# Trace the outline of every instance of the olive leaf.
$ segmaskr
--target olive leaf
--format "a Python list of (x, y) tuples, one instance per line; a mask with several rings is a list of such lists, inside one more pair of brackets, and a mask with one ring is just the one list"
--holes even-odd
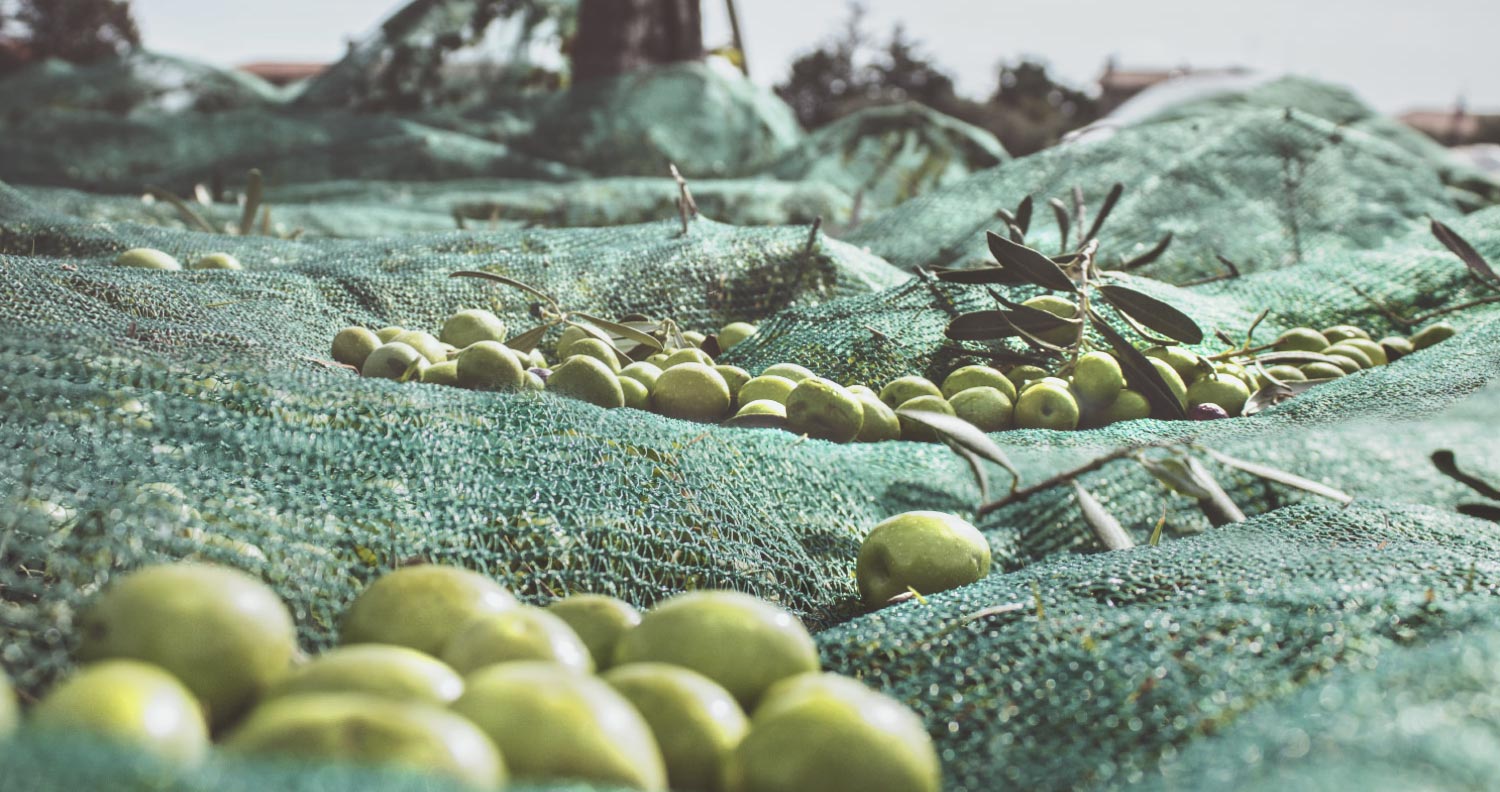
[(1027, 194), (1018, 205), (1014, 214), (1015, 220), (1015, 224), (1021, 231), (1023, 235), (1028, 232), (1033, 213), (1033, 200), (1031, 196)]
[(184, 221), (197, 230), (212, 234), (219, 232), (202, 215), (189, 206), (176, 195), (164, 189), (148, 185), (146, 189), (147, 194), (156, 199), (164, 201), (170, 204)]
[(1160, 300), (1130, 288), (1116, 284), (1098, 284), (1097, 292), (1112, 306), (1135, 321), (1184, 344), (1197, 344), (1203, 342), (1204, 334), (1198, 324), (1181, 311)]
[(1137, 460), (1150, 474), (1171, 491), (1198, 500), (1207, 499), (1211, 494), (1206, 484), (1197, 479), (1182, 457), (1174, 456), (1158, 459), (1139, 457)]
[(980, 505), (990, 500), (988, 477), (983, 467), (981, 458), (966, 448), (951, 441), (945, 441), (946, 445), (969, 464), (972, 473), (975, 478), (980, 498)]
[(1294, 351), (1274, 352), (1256, 356), (1255, 360), (1262, 364), (1274, 365), (1280, 363), (1299, 365), (1310, 363), (1326, 363), (1332, 365), (1338, 365), (1335, 357), (1316, 352)]
[(1068, 209), (1063, 202), (1056, 198), (1051, 198), (1048, 202), (1053, 211), (1056, 222), (1059, 228), (1060, 238), (1060, 249), (1066, 251), (1068, 247), (1068, 241), (1070, 229), (1070, 222)]
[(986, 267), (955, 269), (943, 267), (933, 267), (932, 271), (938, 279), (947, 282), (974, 284), (993, 284), (1020, 285), (1026, 282), (1019, 272), (1010, 268), (997, 266), (986, 266)]
[(656, 351), (661, 351), (663, 347), (662, 343), (655, 337), (631, 327), (627, 324), (613, 322), (574, 310), (571, 315), (588, 322), (617, 337), (629, 340)]
[(513, 278), (493, 273), (478, 271), (458, 271), (451, 273), (449, 277), (471, 277), (495, 281), (524, 291), (542, 300), (555, 308), (557, 304), (556, 300), (538, 289)]
[(557, 321), (552, 321), (534, 327), (506, 341), (505, 345), (515, 350), (528, 353), (534, 350), (545, 335), (547, 331), (556, 325)]
[(1470, 503), (1457, 505), (1457, 511), (1463, 515), (1500, 523), (1500, 506), (1488, 504)]
[(1124, 262), (1118, 267), (1119, 270), (1127, 271), (1143, 267), (1159, 259), (1169, 247), (1173, 240), (1173, 234), (1169, 231), (1154, 247), (1138, 256)]
[(261, 172), (257, 169), (251, 169), (247, 175), (248, 181), (245, 196), (245, 201), (239, 226), (239, 234), (247, 236), (252, 234), (254, 229), (254, 222), (263, 198), (263, 181)]
[(1208, 498), (1200, 499), (1198, 505), (1213, 527), (1217, 527), (1225, 524), (1245, 521), (1246, 517), (1214, 478), (1195, 457), (1186, 456), (1185, 461), (1195, 480), (1201, 483), (1210, 493)]
[(1487, 482), (1459, 468), (1456, 462), (1456, 456), (1453, 451), (1446, 449), (1440, 449), (1432, 452), (1431, 459), (1436, 468), (1445, 475), (1467, 486), (1486, 498), (1500, 500), (1500, 490)]
[(1011, 241), (992, 232), (986, 232), (990, 251), (1002, 266), (1012, 268), (1018, 271), (1030, 282), (1051, 290), (1077, 292), (1077, 286), (1050, 258), (1030, 248)]
[(1431, 223), (1431, 232), (1437, 239), (1462, 260), (1471, 272), (1491, 285), (1500, 286), (1500, 277), (1486, 260), (1464, 239), (1444, 223), (1434, 219)]
[(999, 310), (983, 310), (959, 315), (950, 322), (945, 332), (946, 337), (955, 340), (989, 340), (1008, 337), (1015, 335), (1012, 325), (1004, 316), (1007, 312)]
[(1210, 448), (1202, 448), (1203, 452), (1221, 464), (1249, 473), (1260, 478), (1293, 487), (1346, 505), (1353, 502), (1354, 497), (1335, 488), (1273, 467), (1228, 456)]
[(1241, 412), (1241, 416), (1251, 416), (1269, 407), (1279, 404), (1296, 396), (1317, 385), (1328, 380), (1318, 380), (1294, 381), (1281, 384), (1271, 383), (1256, 391), (1247, 401)]
[(1112, 187), (1099, 211), (1085, 236), (1080, 241), (1080, 246), (1096, 238), (1102, 226), (1123, 193), (1124, 185), (1117, 182)]
[(1012, 475), (1015, 484), (1019, 482), (1020, 474), (1000, 447), (983, 432), (971, 423), (961, 418), (941, 413), (910, 409), (897, 409), (897, 416), (932, 429), (946, 443), (961, 447), (981, 458), (999, 465)]
[(1153, 418), (1184, 420), (1186, 415), (1181, 404), (1171, 389), (1148, 359), (1090, 309), (1089, 316), (1091, 324), (1106, 340), (1114, 351), (1127, 380), (1131, 383), (1132, 388), (1142, 393), (1151, 405)]
[(1070, 479), (1073, 488), (1085, 521), (1089, 525), (1097, 539), (1110, 551), (1132, 549), (1136, 545), (1131, 537), (1123, 529), (1117, 519), (1102, 506), (1094, 496), (1090, 493), (1075, 479)]

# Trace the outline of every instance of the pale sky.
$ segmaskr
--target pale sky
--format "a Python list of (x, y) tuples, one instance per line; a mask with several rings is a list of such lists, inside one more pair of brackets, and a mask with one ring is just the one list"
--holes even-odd
[[(962, 92), (979, 97), (993, 91), (997, 62), (1027, 54), (1046, 60), (1057, 75), (1078, 86), (1092, 86), (1108, 56), (1115, 55), (1122, 68), (1244, 65), (1275, 73), (1294, 72), (1350, 86), (1378, 109), (1393, 113), (1416, 107), (1448, 107), (1462, 95), (1471, 109), (1500, 111), (1500, 0), (1048, 0), (869, 0), (868, 30), (883, 39), (899, 21), (927, 54), (957, 78)], [(323, 61), (340, 57), (345, 37), (363, 35), (404, 2), (389, 0), (134, 0), (133, 6), (148, 47), (226, 65), (266, 59)], [(783, 79), (793, 59), (836, 32), (847, 15), (845, 0), (738, 0), (739, 11), (753, 78), (767, 85)], [(730, 41), (722, 0), (703, 0), (706, 45), (715, 46)]]

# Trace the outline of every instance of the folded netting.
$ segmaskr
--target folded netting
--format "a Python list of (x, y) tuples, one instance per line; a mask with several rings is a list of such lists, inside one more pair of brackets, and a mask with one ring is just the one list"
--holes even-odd
[[(265, 190), (265, 204), (272, 209), (271, 232), (284, 236), (361, 238), (453, 230), (458, 227), (487, 230), (539, 227), (592, 227), (641, 224), (678, 216), (679, 188), (666, 176), (655, 178), (623, 178), (559, 182), (497, 179), (458, 179), (430, 182), (355, 180), (275, 185)], [(696, 180), (691, 181), (691, 193), (702, 214), (739, 226), (809, 224), (821, 216), (829, 225), (847, 223), (853, 215), (853, 198), (832, 185), (809, 181), (786, 182), (766, 179)], [(141, 196), (104, 196), (65, 188), (15, 187), (39, 208), (92, 221), (134, 222), (193, 231), (199, 226), (166, 201), (144, 201)], [(216, 229), (232, 229), (241, 221), (242, 207), (231, 199), (206, 205), (194, 202), (191, 208)]]
[[(1112, 553), (1052, 559), (960, 589), (858, 618), (818, 635), (825, 659), (838, 671), (854, 674), (919, 708), (938, 741), (945, 765), (945, 788), (954, 792), (1003, 789), (1111, 789), (1159, 779), (1160, 767), (1199, 740), (1206, 765), (1225, 773), (1196, 775), (1174, 789), (1242, 788), (1235, 772), (1258, 747), (1251, 739), (1215, 745), (1210, 737), (1258, 708), (1322, 686), (1330, 672), (1343, 667), (1366, 670), (1411, 652), (1403, 647), (1445, 640), (1452, 632), (1500, 616), (1494, 593), (1500, 570), (1492, 560), (1500, 544), (1494, 524), (1424, 507), (1370, 500), (1346, 507), (1311, 505), (1289, 507), (1192, 538)], [(1443, 768), (1423, 773), (1422, 756), (1393, 728), (1379, 745), (1408, 778), (1425, 777), (1430, 783), (1415, 787), (1389, 783), (1375, 788), (1442, 788)], [(1465, 716), (1483, 718), (1493, 732), (1495, 710), (1440, 712), (1394, 696), (1384, 706), (1367, 708), (1368, 715), (1458, 724)], [(1340, 759), (1337, 734), (1313, 737), (1315, 746), (1335, 748), (1306, 758), (1292, 778), (1333, 780), (1319, 765)], [(1497, 757), (1466, 751), (1468, 777), (1494, 778)], [(1427, 667), (1429, 677), (1462, 684), (1472, 672), (1455, 663)]]
[[(449, 277), (455, 271), (482, 270), (515, 278), (553, 295), (565, 309), (615, 317), (635, 312), (675, 320), (684, 328), (711, 331), (730, 321), (754, 321), (784, 307), (876, 291), (906, 278), (883, 261), (820, 235), (812, 245), (808, 227), (738, 228), (698, 218), (685, 237), (678, 221), (612, 228), (491, 232), (475, 230), (368, 240), (288, 240), (189, 233), (129, 223), (91, 223), (38, 210), (11, 190), (0, 194), (0, 262), (10, 274), (0, 285), (0, 298), (8, 307), (3, 325), (53, 333), (81, 326), (136, 340), (175, 356), (233, 357), (240, 363), (326, 359), (333, 335), (348, 325), (398, 325), (436, 334), (449, 314), (472, 307), (494, 310), (518, 333), (536, 323), (530, 311), (535, 298), (519, 290), (477, 279)], [(234, 254), (245, 267), (244, 273), (140, 271), (111, 264), (117, 252), (139, 246), (159, 248), (189, 263), (214, 250)]]
[(101, 111), (64, 109), (22, 114), (0, 124), (0, 180), (136, 195), (151, 185), (188, 196), (197, 184), (239, 184), (248, 169), (260, 169), (270, 185), (358, 178), (406, 180), (466, 179), (476, 177), (553, 180), (580, 176), (577, 170), (526, 155), (505, 144), (392, 116), (331, 111), (233, 110), (210, 114), (119, 116)]
[(1122, 129), (1112, 136), (1065, 144), (987, 171), (916, 198), (866, 221), (845, 238), (905, 268), (966, 265), (985, 261), (984, 231), (1005, 230), (997, 210), (1013, 211), (1028, 194), (1037, 202), (1027, 240), (1040, 250), (1054, 251), (1060, 236), (1047, 199), (1058, 199), (1071, 208), (1074, 187), (1082, 189), (1087, 205), (1097, 212), (1115, 182), (1125, 189), (1102, 231), (1102, 266), (1109, 268), (1150, 249), (1169, 232), (1174, 238), (1164, 257), (1136, 271), (1176, 283), (1222, 274), (1221, 254), (1244, 272), (1278, 269), (1300, 262), (1317, 253), (1370, 248), (1419, 226), (1426, 215), (1446, 220), (1459, 214), (1433, 162), (1382, 139), (1298, 109), (1206, 112), (1179, 120)]

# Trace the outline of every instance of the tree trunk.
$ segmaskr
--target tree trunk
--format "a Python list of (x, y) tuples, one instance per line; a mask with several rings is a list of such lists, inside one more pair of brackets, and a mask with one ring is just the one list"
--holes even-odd
[(616, 75), (654, 65), (701, 59), (703, 54), (700, 0), (580, 0), (578, 16), (577, 32), (572, 49), (572, 77), (575, 82)]

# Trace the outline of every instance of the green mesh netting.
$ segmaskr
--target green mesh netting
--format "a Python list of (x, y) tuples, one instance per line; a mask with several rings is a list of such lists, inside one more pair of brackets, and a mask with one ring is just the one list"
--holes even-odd
[(525, 145), (534, 153), (601, 175), (655, 175), (674, 162), (688, 175), (710, 177), (750, 176), (766, 168), (798, 142), (803, 134), (791, 109), (767, 89), (753, 85), (742, 75), (700, 63), (683, 63), (581, 83), (558, 95), (538, 114), (536, 131)]
[[(596, 179), (562, 182), (483, 179), (448, 180), (433, 182), (362, 180), (270, 185), (265, 191), (265, 203), (272, 208), (272, 232), (284, 236), (299, 232), (310, 237), (366, 237), (453, 230), (461, 219), (464, 227), (485, 230), (536, 227), (591, 227), (638, 224), (677, 216), (678, 187), (670, 178)], [(820, 217), (830, 224), (846, 224), (855, 210), (851, 196), (831, 185), (808, 181), (738, 180), (694, 180), (690, 190), (699, 209), (708, 216), (740, 226), (807, 224)], [(17, 187), (31, 202), (50, 211), (94, 221), (128, 221), (188, 230), (197, 227), (166, 201), (146, 202), (138, 196), (107, 197), (65, 188)], [(227, 229), (241, 222), (242, 206), (227, 200), (206, 205), (193, 202), (192, 208), (217, 228)]]
[(1146, 124), (1204, 115), (1219, 110), (1297, 108), (1338, 124), (1382, 138), (1432, 163), (1461, 205), (1479, 206), (1500, 201), (1500, 184), (1454, 157), (1442, 146), (1427, 136), (1392, 118), (1378, 114), (1348, 89), (1298, 76), (1286, 76), (1244, 88), (1212, 92), (1200, 97), (1158, 108), (1143, 117), (1130, 119), (1131, 124)]
[(1059, 235), (1045, 200), (1055, 197), (1070, 205), (1072, 189), (1081, 187), (1089, 205), (1097, 210), (1114, 182), (1126, 188), (1105, 226), (1103, 255), (1106, 268), (1147, 250), (1170, 231), (1175, 238), (1164, 257), (1138, 271), (1175, 283), (1224, 273), (1215, 255), (1226, 256), (1243, 271), (1280, 268), (1302, 260), (1313, 251), (1365, 249), (1421, 225), (1426, 215), (1445, 220), (1459, 214), (1433, 163), (1386, 141), (1299, 110), (1253, 110), (1235, 112), (1210, 112), (1180, 120), (1124, 129), (1105, 139), (1066, 144), (973, 176), (870, 219), (846, 238), (906, 268), (973, 263), (984, 258), (983, 232), (1003, 226), (995, 211), (1012, 210), (1029, 194), (1039, 203), (1027, 239), (1042, 249), (1053, 250)]
[(127, 55), (80, 66), (57, 60), (40, 61), (6, 78), (0, 96), (0, 117), (12, 122), (36, 114), (67, 110), (94, 111), (118, 115), (152, 116), (215, 112), (233, 109), (264, 109), (283, 100), (281, 90), (254, 76), (148, 50), (136, 50)]
[[(567, 309), (618, 316), (633, 312), (676, 319), (683, 327), (712, 329), (730, 321), (758, 319), (786, 306), (873, 291), (899, 282), (904, 277), (884, 262), (836, 241), (824, 240), (810, 249), (808, 228), (739, 229), (699, 218), (685, 237), (676, 221), (616, 228), (503, 232), (453, 232), (374, 241), (325, 240), (316, 244), (267, 238), (183, 233), (155, 227), (92, 223), (39, 214), (16, 193), (0, 185), (0, 213), (10, 212), (0, 231), (0, 251), (25, 255), (7, 264), (30, 275), (1, 284), (11, 323), (67, 330), (77, 324), (118, 333), (130, 330), (166, 344), (266, 361), (327, 357), (331, 337), (349, 323), (392, 324), (436, 330), (447, 316), (466, 307), (488, 307), (519, 330), (531, 325), (530, 297), (520, 291), (469, 278), (450, 278), (452, 271), (482, 270), (517, 278), (552, 295)], [(127, 272), (108, 263), (116, 253), (138, 243), (156, 247), (190, 262), (213, 250), (233, 253), (251, 274), (226, 277), (206, 271), (160, 280), (148, 272)]]
[[(880, 518), (919, 507), (973, 515), (980, 493), (967, 465), (942, 446), (899, 442), (840, 446), (773, 431), (710, 427), (536, 394), (491, 394), (361, 379), (315, 362), (342, 325), (396, 323), (431, 329), (456, 308), (494, 307), (513, 323), (525, 321), (527, 298), (498, 286), (446, 277), (454, 269), (492, 268), (552, 291), (568, 307), (608, 314), (645, 310), (706, 330), (732, 319), (772, 317), (725, 360), (753, 369), (792, 360), (847, 382), (944, 371), (984, 351), (942, 342), (950, 315), (988, 302), (982, 290), (907, 277), (884, 260), (800, 227), (744, 229), (697, 219), (684, 237), (675, 221), (601, 229), (455, 232), (362, 240), (285, 240), (208, 235), (90, 215), (0, 188), (0, 493), (8, 517), (0, 546), (0, 664), (31, 695), (67, 670), (72, 616), (111, 576), (156, 560), (196, 557), (234, 565), (266, 578), (291, 605), (308, 650), (330, 644), (340, 610), (369, 578), (414, 559), (459, 563), (491, 574), (534, 603), (582, 590), (613, 594), (645, 606), (686, 588), (733, 587), (786, 605), (814, 626), (826, 664), (903, 699), (924, 717), (943, 759), (947, 790), (1336, 785), (1340, 766), (1373, 789), (1489, 781), (1500, 767), (1487, 737), (1500, 725), (1486, 696), (1500, 528), (1453, 511), (1472, 496), (1431, 467), (1431, 450), (1452, 447), (1469, 470), (1500, 478), (1492, 425), (1500, 403), (1500, 310), (1494, 303), (1454, 315), (1458, 336), (1381, 368), (1331, 382), (1251, 418), (1202, 423), (1139, 421), (1083, 432), (1016, 431), (993, 435), (1031, 484), (1125, 446), (1173, 442), (1272, 465), (1354, 494), (1348, 507), (1209, 461), (1213, 474), (1250, 520), (1212, 528), (1194, 501), (1170, 494), (1130, 458), (1079, 477), (1142, 547), (1102, 554), (1068, 487), (1056, 487), (978, 519), (998, 561), (995, 574), (975, 585), (862, 615), (850, 573), (860, 537)], [(1458, 217), (1431, 165), (1392, 145), (1302, 115), (1206, 113), (1195, 160), (1172, 153), (1194, 121), (1166, 122), (1010, 163), (933, 195), (956, 195), (977, 181), (1028, 184), (998, 206), (1066, 182), (1064, 165), (1138, 174), (1142, 204), (1119, 206), (1104, 235), (1115, 251), (1144, 243), (1179, 216), (1187, 228), (1229, 228), (1272, 249), (1243, 277), (1185, 290), (1137, 277), (1133, 283), (1236, 337), (1267, 307), (1262, 339), (1294, 324), (1357, 323), (1377, 332), (1396, 330), (1387, 310), (1413, 314), (1487, 293), (1421, 227), (1423, 210), (1445, 218), (1486, 257), (1500, 261), (1500, 208)], [(183, 777), (93, 745), (30, 739), (0, 748), (0, 788), (54, 790), (93, 786), (182, 789), (403, 789), (426, 780), (221, 761)], [(909, 235), (910, 260), (957, 244), (949, 258), (982, 256), (973, 233), (993, 221), (963, 205), (975, 227), (955, 231), (920, 198), (887, 216)], [(113, 253), (142, 244), (188, 259), (219, 249), (236, 254), (247, 271), (171, 273), (116, 269)], [(1289, 141), (1313, 159), (1293, 190), (1280, 179)], [(1327, 696), (1349, 702), (1347, 713), (1314, 736)], [(1439, 737), (1461, 717), (1463, 742)], [(1394, 770), (1355, 767), (1368, 754)], [(987, 471), (997, 492), (1008, 477)]]
[(851, 195), (859, 195), (863, 209), (872, 210), (885, 209), (1009, 159), (1002, 145), (991, 133), (943, 115), (916, 103), (860, 109), (813, 132), (770, 170), (779, 179), (823, 181), (838, 186)]

